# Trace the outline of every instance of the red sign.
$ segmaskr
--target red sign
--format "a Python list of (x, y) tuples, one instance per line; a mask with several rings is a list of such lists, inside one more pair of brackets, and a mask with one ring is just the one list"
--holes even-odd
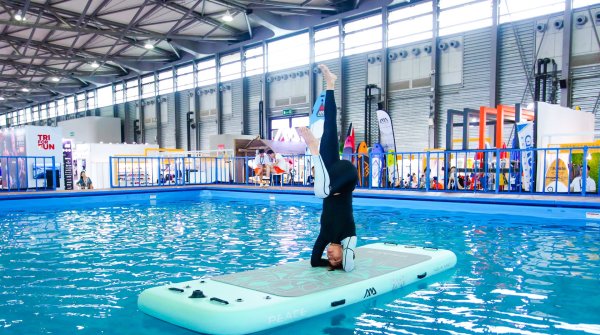
[(55, 149), (55, 145), (51, 143), (50, 144), (51, 137), (50, 135), (40, 134), (38, 134), (38, 147), (44, 150), (53, 150)]

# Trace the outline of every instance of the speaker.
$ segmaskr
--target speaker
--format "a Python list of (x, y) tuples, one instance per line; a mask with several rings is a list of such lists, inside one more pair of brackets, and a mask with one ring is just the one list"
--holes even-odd
[(586, 24), (588, 20), (588, 17), (585, 15), (579, 15), (575, 20), (577, 26), (582, 26)]
[(542, 33), (540, 32), (545, 32), (547, 28), (547, 27), (546, 23), (540, 23), (536, 25), (536, 31)]
[(558, 30), (562, 29), (564, 26), (564, 20), (560, 19), (557, 19), (554, 23), (554, 27)]

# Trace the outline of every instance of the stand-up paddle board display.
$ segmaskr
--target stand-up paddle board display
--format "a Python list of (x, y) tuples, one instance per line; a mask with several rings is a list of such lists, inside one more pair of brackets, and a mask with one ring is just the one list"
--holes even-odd
[(403, 287), (412, 283), (454, 267), (456, 263), (456, 254), (446, 250), (382, 243), (376, 243), (357, 248), (355, 261), (356, 267), (352, 272), (330, 271), (322, 267), (312, 268), (309, 261), (294, 262), (272, 267), (225, 275), (207, 279), (199, 279), (147, 289), (141, 293), (138, 299), (138, 307), (145, 313), (170, 323), (199, 332), (211, 334), (245, 334), (272, 328), (335, 310)]

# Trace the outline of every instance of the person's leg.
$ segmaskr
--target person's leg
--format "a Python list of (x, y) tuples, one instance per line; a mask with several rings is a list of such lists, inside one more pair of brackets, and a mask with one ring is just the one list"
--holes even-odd
[(325, 65), (319, 65), (326, 83), (327, 92), (326, 90), (324, 113), (325, 113), (324, 130), (321, 140), (320, 147), (320, 152), (325, 166), (329, 169), (333, 163), (340, 160), (339, 155), (339, 147), (337, 129), (337, 109), (334, 96), (334, 92), (335, 82), (337, 78), (334, 74), (333, 75)]

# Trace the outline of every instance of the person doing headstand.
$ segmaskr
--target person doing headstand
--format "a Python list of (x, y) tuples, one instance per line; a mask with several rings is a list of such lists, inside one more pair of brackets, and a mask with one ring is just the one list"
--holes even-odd
[[(326, 82), (326, 94), (324, 111), (325, 115), (324, 130), (320, 145), (309, 129), (305, 128), (298, 128), (299, 135), (304, 138), (311, 153), (315, 171), (314, 184), (314, 191), (316, 196), (323, 199), (323, 209), (320, 221), (321, 225), (319, 234), (313, 248), (311, 258), (311, 267), (328, 266), (332, 269), (341, 268), (348, 272), (354, 269), (355, 246), (357, 242), (355, 222), (353, 217), (352, 198), (352, 193), (358, 181), (358, 173), (356, 168), (349, 160), (340, 160), (336, 119), (337, 109), (334, 98), (334, 88), (337, 77), (324, 65), (319, 65)], [(322, 258), (323, 252), (327, 247), (327, 259)]]

